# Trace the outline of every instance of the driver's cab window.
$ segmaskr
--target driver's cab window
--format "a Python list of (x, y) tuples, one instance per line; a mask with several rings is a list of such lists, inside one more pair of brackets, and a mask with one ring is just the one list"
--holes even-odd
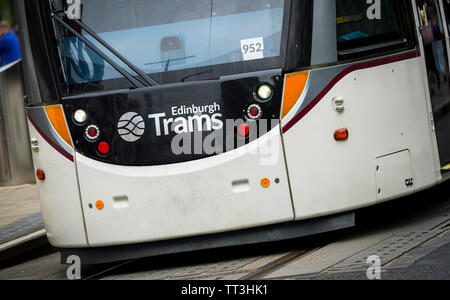
[(385, 50), (390, 50), (405, 46), (408, 42), (402, 26), (402, 19), (401, 3), (405, 1), (377, 0), (370, 3), (365, 0), (336, 0), (336, 14), (338, 54), (339, 60), (344, 60), (350, 58), (363, 56)]

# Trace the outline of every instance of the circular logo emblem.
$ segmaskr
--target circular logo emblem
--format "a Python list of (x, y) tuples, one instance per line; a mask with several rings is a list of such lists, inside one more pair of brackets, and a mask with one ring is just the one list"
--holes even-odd
[(128, 142), (135, 142), (139, 140), (143, 135), (145, 131), (145, 122), (143, 118), (138, 113), (130, 112), (123, 115), (120, 119), (118, 123), (118, 132), (122, 139)]

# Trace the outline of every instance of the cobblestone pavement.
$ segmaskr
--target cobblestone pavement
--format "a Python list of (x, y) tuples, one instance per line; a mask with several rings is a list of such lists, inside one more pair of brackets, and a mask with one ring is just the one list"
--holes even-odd
[(39, 191), (37, 185), (24, 185), (24, 186), (0, 188), (0, 227), (2, 227), (13, 223), (19, 220), (33, 215), (40, 212)]
[[(447, 232), (447, 244), (438, 248), (420, 259), (414, 263), (407, 266), (398, 267), (388, 266), (382, 268), (381, 275), (381, 279), (386, 280), (450, 280), (450, 244), (448, 240), (449, 235)], [(324, 273), (314, 277), (315, 279), (322, 280), (367, 280), (366, 270), (361, 270), (359, 271), (354, 271), (331, 273)]]
[(1, 250), (1, 245), (17, 239), (39, 231), (44, 229), (44, 222), (41, 213), (37, 213), (33, 215), (19, 220), (11, 224), (1, 227), (0, 228), (0, 248)]

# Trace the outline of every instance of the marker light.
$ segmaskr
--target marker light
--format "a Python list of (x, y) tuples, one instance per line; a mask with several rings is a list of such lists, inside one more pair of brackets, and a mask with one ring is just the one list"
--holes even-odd
[(246, 137), (248, 136), (250, 132), (250, 128), (249, 125), (248, 125), (244, 123), (245, 124), (241, 124), (238, 128), (238, 134), (242, 137)]
[(261, 181), (261, 186), (264, 188), (269, 188), (271, 183), (270, 179), (266, 178), (263, 178)]
[(105, 142), (101, 142), (100, 144), (99, 142), (98, 149), (97, 147), (99, 153), (103, 155), (107, 155), (109, 153), (110, 149), (110, 148), (109, 144)]
[(263, 84), (258, 87), (256, 91), (257, 100), (264, 101), (262, 102), (268, 101), (272, 98), (273, 94), (273, 90), (272, 87), (267, 84)]
[(45, 172), (41, 169), (37, 169), (36, 174), (36, 175), (39, 180), (44, 181), (46, 177), (45, 174)]
[(91, 141), (94, 141), (98, 139), (100, 135), (100, 130), (97, 126), (93, 125), (91, 125), (87, 127), (85, 133), (86, 138)]
[(100, 200), (96, 202), (96, 208), (99, 210), (103, 210), (104, 206), (104, 205), (103, 201), (100, 201)]
[(81, 109), (80, 109), (76, 111), (75, 112), (73, 116), (73, 117), (76, 123), (80, 124), (84, 124), (87, 120), (87, 115), (85, 111)]
[(349, 134), (348, 129), (344, 128), (342, 129), (336, 130), (334, 134), (334, 137), (336, 141), (344, 141), (348, 140), (349, 136)]
[(247, 111), (247, 114), (250, 119), (255, 120), (259, 119), (262, 115), (263, 112), (261, 107), (257, 104), (250, 105)]

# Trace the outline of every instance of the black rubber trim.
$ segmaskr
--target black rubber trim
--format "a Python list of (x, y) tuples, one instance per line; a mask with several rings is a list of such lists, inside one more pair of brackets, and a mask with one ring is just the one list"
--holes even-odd
[(163, 241), (140, 244), (108, 247), (77, 249), (61, 249), (61, 263), (66, 265), (67, 257), (74, 255), (80, 257), (82, 265), (108, 263), (141, 258), (209, 249), (214, 249), (234, 246), (255, 244), (293, 239), (328, 232), (349, 228), (355, 226), (355, 213), (351, 212), (330, 216), (302, 221), (281, 224), (225, 233)]

